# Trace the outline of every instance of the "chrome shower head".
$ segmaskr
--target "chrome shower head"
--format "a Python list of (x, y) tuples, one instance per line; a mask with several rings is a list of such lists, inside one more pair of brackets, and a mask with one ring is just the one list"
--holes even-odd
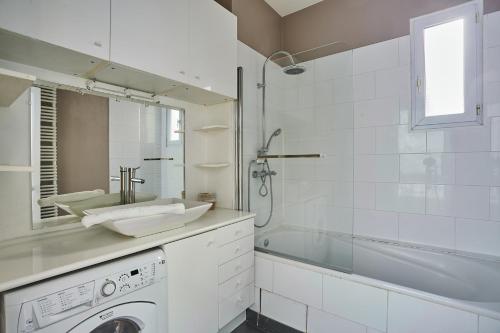
[(270, 144), (273, 138), (280, 135), (282, 130), (280, 129), (282, 128), (279, 128), (275, 130), (269, 138), (267, 142), (266, 146), (265, 148), (267, 152), (269, 149)]
[(283, 72), (288, 75), (298, 75), (304, 73), (306, 70), (306, 68), (302, 66), (294, 64), (292, 65), (290, 65), (283, 68)]

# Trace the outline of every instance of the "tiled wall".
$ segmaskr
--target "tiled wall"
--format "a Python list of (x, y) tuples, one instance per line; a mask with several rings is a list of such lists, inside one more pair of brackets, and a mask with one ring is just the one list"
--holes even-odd
[(354, 86), (354, 233), (359, 235), (404, 241), (474, 252), (500, 255), (499, 195), (500, 191), (500, 153), (496, 152), (500, 143), (500, 52), (500, 41), (497, 36), (500, 31), (500, 12), (485, 16), (485, 95), (484, 99), (485, 111), (484, 125), (458, 128), (408, 131), (410, 101), (409, 36), (354, 50), (353, 56)]
[[(284, 133), (274, 141), (272, 150), (289, 153), (324, 153), (325, 157), (318, 160), (298, 160), (272, 163), (272, 168), (278, 171), (280, 177), (275, 177), (275, 208), (277, 212), (272, 224), (286, 223), (314, 228), (352, 232), (359, 235), (496, 255), (500, 254), (500, 37), (500, 12), (485, 15), (484, 68), (484, 126), (410, 131), (408, 126), (410, 105), (410, 48), (408, 36), (333, 55), (306, 63), (307, 73), (294, 77), (281, 75), (275, 66), (270, 69), (268, 96), (268, 135), (276, 128), (283, 128)], [(239, 62), (245, 68), (245, 162), (255, 157), (260, 141), (260, 92), (254, 85), (259, 82), (263, 57), (240, 43)], [(256, 203), (257, 221), (262, 220), (268, 210), (268, 201), (252, 197)], [(256, 193), (254, 180), (252, 194)]]

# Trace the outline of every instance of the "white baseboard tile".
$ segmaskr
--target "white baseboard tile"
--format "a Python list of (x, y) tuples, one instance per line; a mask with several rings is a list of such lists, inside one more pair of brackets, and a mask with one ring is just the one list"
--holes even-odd
[(300, 331), (305, 332), (306, 330), (306, 316), (307, 314), (306, 305), (302, 304), (281, 296), (269, 292), (265, 290), (262, 290), (261, 297), (261, 314)]

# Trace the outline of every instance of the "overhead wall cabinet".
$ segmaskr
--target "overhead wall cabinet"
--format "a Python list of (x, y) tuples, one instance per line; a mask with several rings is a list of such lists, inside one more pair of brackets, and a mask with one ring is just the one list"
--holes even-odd
[(187, 82), (189, 71), (189, 1), (183, 0), (146, 0), (142, 1), (130, 0), (111, 0), (111, 45), (110, 62), (124, 65), (178, 81)]
[(110, 2), (105, 0), (70, 1), (64, 0), (0, 0), (0, 27), (15, 33), (95, 57), (102, 59), (109, 59), (110, 26)]
[(78, 1), (56, 0), (0, 0), (0, 58), (55, 71), (144, 91), (151, 93), (185, 100), (200, 104), (217, 104), (236, 97), (237, 37), (236, 17), (212, 0), (100, 0)]

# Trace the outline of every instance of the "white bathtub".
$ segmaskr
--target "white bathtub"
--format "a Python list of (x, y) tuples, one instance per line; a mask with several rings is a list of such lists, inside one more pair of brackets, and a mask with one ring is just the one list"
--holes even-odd
[(500, 319), (500, 262), (492, 258), (484, 258), (448, 252), (444, 250), (427, 248), (423, 249), (404, 243), (398, 244), (360, 238), (338, 233), (317, 231), (294, 227), (283, 226), (257, 236), (255, 242), (256, 250), (328, 269), (350, 273), (342, 275), (349, 279), (389, 290), (395, 291), (439, 303)]

